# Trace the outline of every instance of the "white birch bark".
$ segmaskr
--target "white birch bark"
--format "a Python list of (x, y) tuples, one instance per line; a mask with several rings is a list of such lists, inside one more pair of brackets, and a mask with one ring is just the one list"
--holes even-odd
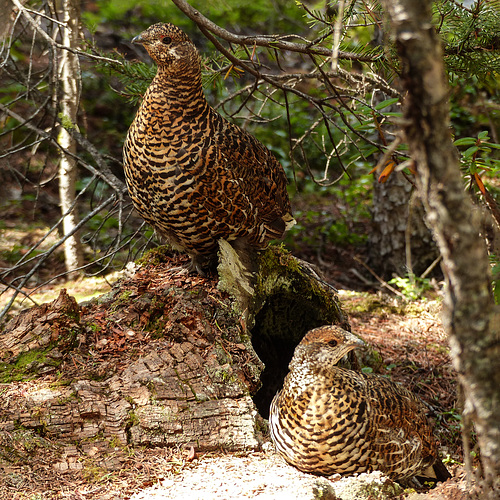
[[(63, 216), (63, 232), (65, 236), (71, 233), (78, 223), (78, 212), (75, 204), (77, 171), (76, 161), (72, 155), (76, 154), (76, 143), (65, 128), (76, 126), (80, 95), (80, 81), (81, 77), (79, 61), (77, 55), (67, 50), (63, 50), (60, 59), (60, 79), (62, 94), (60, 110), (64, 127), (62, 127), (58, 136), (58, 142), (67, 152), (62, 151), (59, 168), (59, 189), (61, 209)], [(62, 44), (70, 48), (76, 47), (78, 41), (79, 5), (75, 0), (63, 0), (62, 3), (64, 27), (62, 27)], [(67, 238), (64, 245), (65, 263), (68, 272), (73, 272), (82, 265), (82, 254), (78, 233), (75, 233)]]

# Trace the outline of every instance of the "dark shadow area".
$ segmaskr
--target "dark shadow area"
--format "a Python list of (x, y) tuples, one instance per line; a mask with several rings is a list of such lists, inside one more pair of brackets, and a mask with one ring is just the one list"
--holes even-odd
[(261, 378), (262, 385), (253, 398), (255, 404), (261, 416), (267, 419), (269, 415), (269, 408), (272, 400), (277, 391), (282, 387), (284, 378), (288, 371), (288, 365), (293, 355), (294, 349), (308, 331), (318, 326), (330, 323), (339, 323), (338, 318), (329, 318), (325, 316), (325, 310), (320, 308), (319, 304), (295, 294), (280, 293), (274, 295), (267, 300), (265, 305), (257, 315), (255, 325), (252, 331), (252, 343), (256, 352), (265, 365)]

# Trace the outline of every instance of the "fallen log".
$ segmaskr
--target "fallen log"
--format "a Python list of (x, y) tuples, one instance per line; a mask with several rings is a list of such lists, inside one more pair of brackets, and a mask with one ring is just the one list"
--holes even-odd
[(7, 444), (12, 442), (12, 433), (21, 430), (63, 445), (84, 446), (90, 442), (99, 442), (101, 446), (191, 446), (198, 450), (254, 450), (260, 447), (264, 425), (261, 416), (266, 417), (270, 400), (281, 384), (294, 348), (308, 330), (322, 324), (333, 323), (349, 328), (335, 292), (308, 266), (279, 247), (272, 247), (258, 256), (257, 273), (249, 272), (229, 245), (222, 245), (217, 277), (190, 276), (175, 269), (179, 258), (163, 251), (150, 252), (135, 274), (116, 283), (111, 292), (81, 305), (63, 289), (56, 301), (26, 310), (9, 321), (0, 335), (0, 443), (4, 445), (3, 459), (9, 456)]

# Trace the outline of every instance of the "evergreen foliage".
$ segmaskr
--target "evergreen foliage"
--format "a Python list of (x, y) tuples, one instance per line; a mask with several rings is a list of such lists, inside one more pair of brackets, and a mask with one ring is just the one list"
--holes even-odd
[(445, 61), (449, 71), (467, 77), (475, 76), (480, 80), (485, 81), (498, 79), (500, 72), (500, 0), (477, 0), (470, 8), (456, 1), (440, 0), (435, 3), (435, 22), (445, 44)]

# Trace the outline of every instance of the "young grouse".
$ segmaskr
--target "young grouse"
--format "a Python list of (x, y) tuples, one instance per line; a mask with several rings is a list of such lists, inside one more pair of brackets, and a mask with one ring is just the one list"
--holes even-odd
[(283, 168), (273, 155), (255, 138), (219, 115), (207, 102), (202, 91), (200, 57), (195, 47), (184, 32), (172, 24), (157, 23), (131, 41), (144, 46), (158, 67), (157, 73), (146, 92), (143, 101), (129, 130), (124, 147), (124, 168), (129, 192), (137, 212), (177, 249), (191, 255), (190, 269), (200, 272), (207, 258), (216, 254), (218, 239), (238, 240), (251, 247), (264, 248), (271, 239), (280, 238), (286, 230), (294, 224), (286, 189), (287, 181)]
[[(271, 404), (269, 421), (272, 438), (279, 453), (290, 463), (302, 471), (322, 475), (359, 473), (380, 470), (394, 480), (408, 479), (414, 476), (433, 477), (444, 480), (451, 476), (438, 459), (438, 450), (432, 427), (426, 416), (426, 407), (419, 398), (401, 386), (382, 377), (349, 370), (335, 366), (345, 354), (364, 343), (354, 335), (336, 326), (324, 326), (309, 331), (296, 348), (282, 389), (274, 398)], [(435, 473), (430, 470), (435, 462), (439, 464)]]

